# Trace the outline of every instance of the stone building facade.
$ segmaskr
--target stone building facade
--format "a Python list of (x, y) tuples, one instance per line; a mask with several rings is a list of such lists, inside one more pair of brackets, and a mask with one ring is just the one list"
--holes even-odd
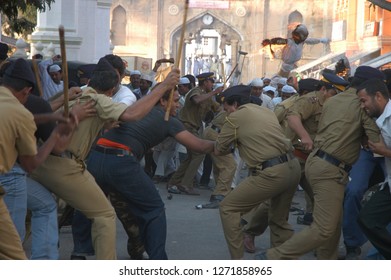
[[(187, 72), (186, 61), (191, 61), (194, 69), (194, 58), (221, 61), (232, 70), (238, 62), (236, 75), (240, 74), (241, 81), (246, 82), (255, 77), (270, 76), (277, 72), (281, 62), (279, 58), (273, 59), (261, 48), (262, 39), (289, 36), (289, 27), (297, 23), (302, 23), (307, 26), (311, 37), (320, 38), (331, 38), (334, 0), (250, 0), (246, 1), (234, 0), (229, 1), (219, 0), (190, 0), (185, 33), (185, 46), (182, 53), (181, 66), (183, 72)], [(134, 58), (149, 58), (150, 64), (160, 58), (176, 57), (183, 19), (185, 1), (168, 0), (56, 0), (51, 10), (39, 15), (37, 28), (30, 39), (33, 46), (39, 42), (45, 46), (51, 43), (58, 48), (58, 24), (65, 25), (68, 59), (81, 61), (89, 63), (110, 52), (120, 55), (134, 64), (128, 67), (135, 68)], [(330, 50), (322, 45), (305, 46), (302, 59), (298, 64), (303, 64), (327, 54)]]

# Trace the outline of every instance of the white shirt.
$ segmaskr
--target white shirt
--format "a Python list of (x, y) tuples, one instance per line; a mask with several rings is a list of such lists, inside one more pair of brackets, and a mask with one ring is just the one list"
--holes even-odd
[(272, 100), (272, 98), (271, 98), (267, 95), (263, 93), (260, 96), (260, 97), (262, 101), (262, 106), (266, 107), (271, 110), (274, 111), (275, 105)]
[[(391, 102), (389, 101), (386, 106), (383, 112), (380, 116), (376, 121), (376, 123), (378, 126), (381, 132), (381, 134), (387, 147), (387, 148), (391, 149)], [(387, 178), (386, 180), (388, 183), (390, 191), (391, 193), (391, 158), (389, 157), (385, 157), (385, 163), (387, 174)]]
[(123, 103), (129, 106), (136, 102), (137, 100), (136, 96), (133, 93), (128, 87), (121, 85), (118, 91), (115, 95), (112, 96), (112, 100), (117, 103)]
[(38, 65), (39, 70), (42, 83), (43, 97), (44, 100), (47, 100), (58, 93), (63, 91), (63, 81), (60, 81), (60, 84), (56, 84), (52, 79), (47, 70), (48, 66), (54, 63), (52, 59), (41, 61)]

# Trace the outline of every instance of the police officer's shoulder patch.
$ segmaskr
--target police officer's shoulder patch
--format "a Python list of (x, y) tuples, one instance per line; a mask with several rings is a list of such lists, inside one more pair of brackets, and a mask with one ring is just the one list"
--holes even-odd
[(319, 102), (319, 98), (315, 96), (311, 96), (313, 97), (309, 97), (308, 100), (311, 104), (315, 104), (315, 103)]

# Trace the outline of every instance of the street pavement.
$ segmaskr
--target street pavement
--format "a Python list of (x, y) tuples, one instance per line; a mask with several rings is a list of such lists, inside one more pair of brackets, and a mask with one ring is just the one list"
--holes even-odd
[[(208, 203), (212, 190), (200, 189), (200, 196), (184, 195), (173, 195), (173, 199), (168, 199), (168, 195), (165, 183), (159, 183), (157, 187), (166, 206), (167, 226), (167, 237), (166, 248), (169, 259), (174, 260), (228, 260), (230, 258), (223, 232), (218, 209), (196, 209), (195, 206), (199, 204)], [(68, 226), (62, 228), (60, 232), (60, 259), (65, 260), (69, 260), (73, 246), (71, 228)], [(123, 260), (129, 259), (126, 248), (127, 238), (126, 234), (122, 227), (121, 223), (117, 219), (117, 255), (118, 259)], [(257, 252), (254, 254), (245, 253), (244, 259), (249, 260), (254, 259), (255, 254), (270, 247), (269, 229), (265, 233), (255, 239), (255, 243)], [(297, 191), (294, 197), (292, 207), (304, 209), (305, 207), (304, 191)], [(295, 212), (290, 213), (289, 221), (296, 232), (300, 231), (307, 226), (297, 224)], [(316, 259), (312, 251), (301, 257), (301, 259)], [(362, 258), (364, 257), (370, 246), (367, 244), (363, 248)], [(29, 252), (31, 239), (26, 242), (25, 247), (26, 251)], [(340, 246), (340, 255), (345, 254), (342, 240)], [(94, 257), (88, 257), (88, 259), (94, 259)]]

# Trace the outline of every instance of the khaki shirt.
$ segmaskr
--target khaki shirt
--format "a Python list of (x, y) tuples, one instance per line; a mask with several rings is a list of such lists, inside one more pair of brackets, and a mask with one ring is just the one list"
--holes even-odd
[(276, 105), (274, 112), (283, 130), (283, 132), (289, 139), (293, 139), (295, 137), (295, 133), (290, 129), (286, 119), (287, 113), (290, 108), (296, 101), (296, 100), (300, 98), (299, 94), (294, 94), (294, 95), (287, 99)]
[(36, 130), (36, 126), (33, 115), (28, 111), (12, 93), (10, 90), (5, 87), (0, 86), (0, 121), (1, 125), (0, 138), (0, 174), (8, 172), (16, 162), (18, 155), (27, 156), (33, 156), (37, 154), (36, 139), (34, 134)]
[(210, 98), (198, 104), (195, 103), (192, 99), (192, 97), (203, 94), (207, 94), (203, 89), (199, 87), (195, 87), (189, 91), (186, 95), (185, 99), (185, 103), (183, 107), (179, 113), (179, 118), (184, 124), (188, 128), (189, 126), (197, 130), (202, 126), (202, 122), (208, 112), (213, 110), (215, 113), (220, 105), (211, 98)]
[(287, 139), (283, 133), (280, 125), (275, 115), (270, 109), (254, 104), (246, 104), (241, 106), (234, 112), (228, 115), (216, 142), (216, 149), (223, 154), (228, 154), (233, 146), (238, 148), (241, 157), (249, 167), (255, 167), (267, 160), (286, 153), (292, 150), (292, 145), (289, 139)]
[[(315, 91), (302, 96), (295, 101), (295, 102), (288, 110), (287, 117), (293, 115), (299, 117), (304, 127), (310, 136), (313, 141), (317, 133), (319, 120), (321, 115), (324, 102), (326, 101), (324, 93), (319, 91)], [(300, 149), (301, 145), (296, 134), (293, 135), (295, 136), (291, 139), (295, 147)]]
[[(106, 122), (111, 121), (117, 121), (126, 109), (127, 105), (120, 103), (114, 103), (111, 98), (104, 95), (96, 93), (94, 89), (88, 87), (83, 90), (82, 96), (80, 98), (80, 103), (86, 102), (92, 99), (96, 101), (95, 109), (97, 110), (97, 116), (93, 117), (87, 118), (80, 122), (78, 127), (73, 136), (67, 150), (69, 151), (79, 159), (84, 160), (87, 156), (93, 143)], [(71, 106), (76, 102), (74, 101), (69, 105)]]
[(216, 126), (217, 127), (221, 129), (222, 128), (224, 123), (225, 123), (227, 115), (227, 112), (225, 111), (221, 111), (221, 112), (217, 114), (211, 122), (211, 124)]
[(215, 116), (208, 127), (206, 127), (203, 135), (204, 139), (215, 141), (217, 138), (219, 133), (216, 130), (212, 129), (212, 125), (220, 129), (220, 131), (222, 127), (226, 120), (227, 114), (227, 112), (225, 111), (221, 111)]
[(324, 103), (322, 114), (319, 121), (318, 132), (314, 142), (314, 146), (326, 152), (347, 164), (352, 165), (358, 159), (361, 146), (361, 141), (366, 134), (372, 142), (379, 142), (379, 130), (375, 122), (362, 108), (358, 97), (354, 88), (350, 88), (344, 92), (330, 98)]

